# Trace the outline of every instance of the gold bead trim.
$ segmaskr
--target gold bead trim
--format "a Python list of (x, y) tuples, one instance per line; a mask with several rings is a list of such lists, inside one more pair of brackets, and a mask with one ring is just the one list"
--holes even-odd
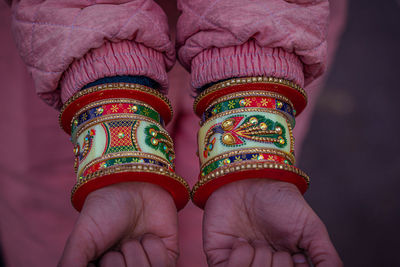
[(285, 164), (273, 163), (263, 163), (256, 161), (251, 162), (247, 161), (245, 162), (241, 162), (223, 167), (218, 168), (211, 173), (205, 176), (196, 183), (193, 188), (191, 192), (191, 196), (192, 200), (197, 191), (200, 187), (213, 180), (223, 176), (230, 173), (244, 171), (249, 170), (272, 169), (278, 169), (292, 172), (301, 176), (306, 182), (309, 186), (310, 180), (307, 174), (301, 170), (293, 166)]
[[(110, 99), (102, 100), (90, 103), (78, 111), (73, 117), (71, 121), (71, 129), (72, 127), (73, 121), (81, 114), (97, 106), (109, 104), (121, 104), (119, 103), (129, 104), (140, 105), (150, 109), (158, 113), (158, 112), (154, 110), (151, 106), (141, 101), (136, 100), (132, 99), (116, 98), (112, 98)], [(122, 113), (117, 113), (120, 114)]]
[(201, 124), (201, 120), (199, 124), (201, 126), (202, 126), (210, 121), (229, 115), (231, 115), (237, 113), (245, 113), (256, 112), (269, 113), (283, 116), (287, 124), (290, 124), (290, 120), (289, 115), (288, 115), (282, 111), (267, 108), (257, 107), (242, 107), (244, 108), (239, 108), (222, 112), (216, 115), (209, 118)]
[(102, 85), (95, 86), (82, 90), (76, 93), (66, 101), (61, 109), (59, 116), (59, 123), (62, 129), (61, 117), (64, 111), (71, 103), (75, 101), (79, 98), (86, 95), (96, 92), (106, 90), (113, 90), (117, 89), (126, 90), (136, 90), (148, 93), (159, 98), (167, 104), (171, 113), (171, 118), (173, 115), (173, 111), (172, 106), (168, 98), (158, 91), (149, 87), (138, 84), (126, 83), (110, 83)]
[(293, 155), (277, 149), (259, 148), (248, 148), (246, 149), (240, 149), (216, 156), (213, 158), (205, 162), (201, 165), (201, 169), (202, 169), (206, 166), (215, 162), (222, 159), (238, 155), (245, 154), (252, 154), (259, 153), (272, 154), (280, 156), (285, 158), (289, 161), (294, 165), (295, 163), (295, 159)]
[(83, 185), (92, 180), (103, 176), (117, 173), (132, 172), (140, 172), (153, 173), (165, 176), (174, 180), (182, 184), (187, 190), (189, 193), (190, 189), (189, 186), (185, 180), (179, 176), (172, 172), (164, 168), (157, 166), (150, 166), (146, 164), (134, 163), (136, 164), (128, 164), (121, 166), (115, 166), (109, 167), (93, 173), (84, 178), (80, 179), (74, 186), (71, 193), (71, 201), (73, 196), (78, 189)]
[(283, 85), (290, 87), (295, 90), (302, 94), (307, 101), (307, 95), (304, 89), (298, 85), (291, 81), (279, 78), (273, 77), (265, 77), (259, 76), (257, 77), (246, 77), (234, 79), (229, 80), (218, 83), (210, 87), (198, 95), (195, 100), (193, 105), (193, 109), (196, 113), (196, 108), (199, 101), (206, 96), (217, 91), (226, 87), (243, 84), (252, 83), (265, 83)]
[(238, 98), (245, 97), (269, 97), (277, 99), (283, 102), (285, 102), (289, 104), (292, 108), (293, 110), (293, 105), (291, 101), (286, 97), (277, 93), (273, 92), (259, 91), (253, 90), (255, 91), (250, 91), (238, 92), (226, 95), (220, 98), (219, 98), (210, 104), (206, 109), (206, 111), (210, 107), (225, 101)]
[[(164, 163), (164, 164), (169, 166), (173, 169), (174, 169), (174, 165), (162, 158), (153, 154), (141, 152), (142, 151), (131, 151), (129, 152), (125, 152), (113, 153), (102, 156), (91, 161), (85, 165), (85, 166), (77, 176), (78, 177), (80, 177), (86, 170), (92, 166), (104, 161), (112, 159), (115, 159), (125, 157), (135, 157), (146, 158), (158, 161)], [(123, 164), (127, 164), (129, 163), (125, 163)]]

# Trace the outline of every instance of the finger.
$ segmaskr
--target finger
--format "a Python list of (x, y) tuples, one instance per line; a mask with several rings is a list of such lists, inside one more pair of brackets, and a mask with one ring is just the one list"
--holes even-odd
[(126, 265), (128, 267), (138, 266), (143, 267), (150, 267), (150, 264), (146, 254), (141, 244), (138, 240), (132, 240), (124, 243), (121, 248), (121, 251), (124, 257)]
[(288, 252), (284, 252), (280, 251), (273, 254), (272, 263), (271, 267), (293, 267), (293, 261), (291, 256)]
[(81, 240), (90, 240), (90, 237), (84, 238), (85, 232), (80, 230), (79, 226), (78, 228), (75, 228), (68, 239), (59, 263), (57, 267), (67, 267), (86, 266), (90, 261), (94, 259), (95, 250), (94, 243), (89, 241), (83, 242)]
[(301, 246), (303, 248), (306, 250), (313, 264), (317, 267), (337, 267), (344, 266), (336, 250), (330, 240), (329, 235), (325, 227), (321, 221), (317, 221), (317, 223), (309, 224), (311, 229), (304, 229), (307, 234), (303, 235), (303, 240)]
[(126, 267), (125, 261), (124, 258), (120, 252), (112, 251), (105, 253), (102, 257), (100, 261), (100, 267)]
[(167, 249), (164, 244), (162, 240), (158, 237), (150, 234), (147, 234), (142, 237), (141, 243), (143, 247), (151, 266), (153, 267), (157, 267), (174, 266), (175, 264), (175, 260), (169, 258)]
[(233, 245), (231, 254), (230, 254), (227, 266), (230, 267), (239, 267), (250, 266), (254, 256), (254, 250), (253, 248), (246, 240), (242, 239), (237, 239)]
[(308, 248), (306, 249), (310, 257), (313, 264), (317, 267), (338, 267), (343, 266), (343, 264), (336, 250), (332, 244), (329, 240), (314, 240), (316, 241), (312, 241)]
[(292, 259), (295, 267), (309, 267), (309, 265), (306, 256), (302, 253), (299, 253), (292, 255)]
[(254, 248), (254, 256), (253, 261), (251, 266), (254, 267), (270, 267), (272, 262), (272, 255), (273, 255), (272, 251), (266, 242), (258, 241), (254, 241), (252, 244)]

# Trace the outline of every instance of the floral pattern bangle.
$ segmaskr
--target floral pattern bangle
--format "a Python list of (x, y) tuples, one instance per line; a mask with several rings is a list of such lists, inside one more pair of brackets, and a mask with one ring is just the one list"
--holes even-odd
[(258, 178), (267, 178), (291, 183), (297, 186), (301, 193), (305, 192), (309, 184), (309, 177), (302, 171), (295, 167), (294, 144), (292, 129), (295, 125), (296, 110), (305, 108), (306, 96), (302, 89), (287, 82), (273, 79), (277, 83), (269, 84), (271, 78), (256, 77), (227, 81), (216, 85), (204, 91), (196, 100), (194, 106), (195, 111), (201, 118), (201, 127), (198, 134), (198, 147), (201, 169), (198, 181), (192, 189), (191, 196), (194, 203), (199, 207), (203, 208), (209, 196), (221, 186), (238, 180)]
[(209, 107), (214, 101), (229, 94), (233, 93), (255, 91), (261, 91), (277, 93), (289, 99), (293, 105), (297, 115), (301, 114), (307, 103), (307, 95), (304, 89), (290, 81), (284, 79), (273, 77), (244, 77), (242, 78), (232, 79), (218, 83), (205, 90), (195, 99), (193, 107), (196, 114), (200, 116), (204, 113), (205, 109)]
[(129, 119), (116, 119), (107, 121), (103, 121), (90, 127), (85, 129), (76, 139), (76, 143), (74, 143), (74, 148), (76, 172), (80, 174), (87, 165), (94, 160), (105, 156), (123, 152), (138, 152), (147, 153), (159, 157), (173, 166), (175, 157), (172, 140), (166, 131), (162, 129), (161, 125), (151, 122), (133, 118)]
[(99, 117), (114, 114), (135, 114), (145, 116), (163, 125), (162, 117), (152, 108), (148, 105), (144, 103), (139, 101), (135, 101), (128, 99), (109, 99), (107, 100), (99, 101), (91, 104), (87, 106), (83, 109), (77, 112), (77, 115), (73, 117), (71, 125), (73, 134), (81, 125), (91, 121), (92, 120)]
[(279, 114), (269, 113), (264, 110), (258, 110), (255, 112), (242, 112), (229, 115), (223, 114), (214, 117), (202, 125), (198, 135), (199, 155), (201, 164), (221, 154), (236, 150), (239, 148), (255, 148), (278, 149), (286, 153), (293, 154), (294, 150), (293, 143), (293, 137), (291, 128), (285, 117)]
[(286, 99), (279, 99), (274, 93), (275, 97), (264, 92), (260, 92), (260, 93), (252, 95), (238, 93), (231, 95), (224, 101), (218, 101), (217, 103), (213, 103), (210, 107), (205, 110), (202, 117), (202, 123), (203, 123), (210, 118), (222, 112), (223, 112), (240, 108), (250, 107), (257, 108), (265, 108), (279, 111), (288, 118), (293, 128), (295, 125), (295, 112), (290, 102)]
[(173, 114), (172, 108), (169, 100), (164, 95), (153, 89), (142, 85), (125, 83), (111, 83), (92, 87), (79, 91), (66, 102), (61, 109), (59, 119), (60, 126), (66, 133), (70, 134), (73, 121), (73, 119), (81, 109), (98, 101), (112, 99), (131, 99), (145, 103), (150, 106), (159, 113), (166, 126), (170, 121)]
[(136, 181), (147, 182), (159, 185), (169, 192), (174, 199), (178, 210), (184, 207), (189, 198), (189, 187), (186, 181), (174, 173), (174, 167), (175, 152), (172, 139), (164, 128), (163, 122), (169, 120), (172, 113), (169, 102), (166, 98), (153, 89), (135, 85), (120, 85), (110, 84), (86, 89), (77, 93), (65, 104), (60, 115), (60, 122), (65, 131), (69, 131), (74, 148), (75, 161), (74, 166), (78, 178), (72, 191), (71, 200), (74, 207), (80, 211), (88, 194), (93, 191), (106, 186), (122, 182)]

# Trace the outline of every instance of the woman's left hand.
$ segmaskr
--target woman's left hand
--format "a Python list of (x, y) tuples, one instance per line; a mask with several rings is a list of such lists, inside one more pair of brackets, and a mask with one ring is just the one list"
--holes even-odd
[(203, 242), (209, 266), (227, 266), (231, 267), (262, 266), (282, 267), (293, 266), (301, 267), (308, 266), (304, 253), (308, 254), (314, 265), (318, 267), (338, 267), (343, 265), (329, 238), (326, 228), (322, 222), (306, 202), (296, 187), (292, 184), (265, 179), (251, 179), (236, 182), (226, 185), (213, 193), (206, 203), (203, 224)]

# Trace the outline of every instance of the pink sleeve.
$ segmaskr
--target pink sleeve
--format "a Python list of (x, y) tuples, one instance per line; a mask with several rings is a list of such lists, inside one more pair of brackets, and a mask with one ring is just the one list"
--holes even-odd
[(329, 4), (327, 0), (206, 0), (198, 1), (184, 0), (178, 0), (178, 7), (182, 12), (178, 25), (177, 35), (178, 57), (183, 66), (192, 72), (192, 87), (198, 88), (208, 83), (232, 77), (265, 75), (285, 78), (294, 81), (302, 86), (306, 85), (323, 73), (325, 67), (327, 44), (326, 40), (329, 11)]
[(168, 86), (166, 70), (172, 67), (175, 59), (175, 50), (169, 36), (167, 20), (161, 8), (151, 0), (105, 0), (95, 1), (61, 0), (36, 1), (31, 0), (22, 0), (12, 2), (12, 22), (14, 35), (21, 55), (26, 64), (35, 84), (36, 91), (43, 100), (53, 106), (58, 107), (75, 92), (87, 83), (92, 82), (101, 77), (119, 75), (145, 75), (159, 82), (165, 90)]

